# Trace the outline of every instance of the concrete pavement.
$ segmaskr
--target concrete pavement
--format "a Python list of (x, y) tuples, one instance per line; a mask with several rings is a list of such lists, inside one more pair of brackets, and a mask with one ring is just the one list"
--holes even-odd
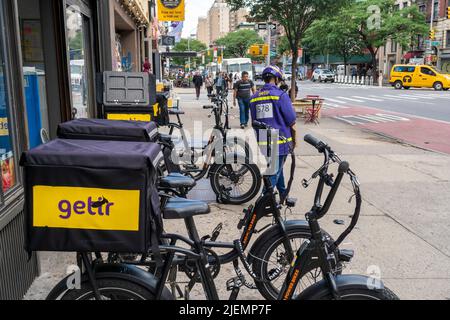
[[(299, 120), (299, 132), (302, 136), (310, 133), (327, 142), (340, 154), (341, 158), (349, 161), (353, 170), (360, 178), (363, 198), (362, 216), (357, 227), (342, 246), (355, 249), (355, 259), (343, 272), (365, 274), (379, 272), (386, 285), (396, 292), (401, 299), (450, 299), (450, 213), (447, 206), (450, 196), (450, 157), (399, 143), (394, 140), (371, 133), (332, 118), (323, 118), (319, 126), (305, 125)], [(301, 179), (308, 178), (321, 164), (322, 158), (314, 149), (302, 141), (297, 148), (297, 163), (296, 178), (291, 195), (299, 199), (297, 207), (287, 215), (287, 219), (304, 219), (304, 213), (312, 206), (315, 183), (305, 190), (300, 183)], [(43, 277), (37, 279), (25, 298), (30, 299), (42, 299), (63, 275), (67, 264), (73, 263), (74, 254), (58, 253), (41, 253)], [(200, 234), (209, 234), (220, 221), (225, 224), (218, 241), (230, 241), (240, 236), (236, 227), (245, 206), (228, 206), (212, 204), (212, 213), (196, 219)], [(336, 238), (344, 227), (332, 223), (336, 219), (344, 219), (347, 224), (355, 202), (348, 203), (351, 193), (349, 182), (345, 181), (330, 212), (320, 224)], [(177, 89), (185, 115), (183, 119), (188, 130), (193, 130), (194, 120), (203, 120), (204, 128), (210, 128), (213, 122), (201, 105), (208, 103), (204, 95), (199, 102), (195, 100), (193, 89)], [(226, 299), (229, 294), (225, 289), (225, 281), (234, 276), (231, 265), (224, 266), (216, 282), (221, 298)], [(165, 224), (167, 231), (187, 234), (182, 221), (170, 221)], [(253, 299), (262, 298), (257, 291), (243, 289), (240, 298)], [(231, 124), (240, 133), (237, 109), (233, 109)], [(192, 299), (203, 299), (201, 286), (197, 285), (191, 295)], [(202, 184), (200, 188), (208, 189), (208, 183)], [(201, 189), (198, 194), (203, 194)]]

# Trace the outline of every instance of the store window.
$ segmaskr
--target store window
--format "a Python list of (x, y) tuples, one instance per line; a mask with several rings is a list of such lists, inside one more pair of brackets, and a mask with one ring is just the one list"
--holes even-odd
[[(3, 204), (4, 195), (14, 187), (17, 183), (17, 170), (15, 166), (15, 157), (12, 133), (10, 125), (12, 123), (10, 115), (10, 107), (8, 98), (7, 79), (5, 56), (4, 52), (5, 44), (3, 35), (0, 31), (0, 153), (1, 175), (2, 187), (0, 191), (0, 204)], [(0, 26), (2, 25), (1, 16), (0, 17)]]
[(76, 5), (71, 5), (66, 8), (67, 36), (70, 72), (72, 105), (72, 113), (74, 118), (88, 118), (93, 117), (93, 102), (91, 98), (92, 78), (92, 74), (90, 70), (91, 65), (90, 46), (90, 35), (89, 18), (82, 13)]

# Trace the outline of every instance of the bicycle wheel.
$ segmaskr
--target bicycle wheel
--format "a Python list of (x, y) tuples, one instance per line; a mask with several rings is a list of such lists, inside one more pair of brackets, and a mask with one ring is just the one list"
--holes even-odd
[(255, 196), (259, 194), (262, 185), (259, 169), (256, 165), (246, 164), (223, 164), (217, 166), (212, 173), (210, 177), (211, 186), (214, 192), (224, 203), (236, 205), (243, 204), (252, 200)]
[[(377, 290), (371, 289), (366, 286), (359, 286), (351, 288), (338, 288), (340, 295), (340, 300), (400, 300), (399, 298), (393, 291), (386, 287), (382, 289)], [(330, 290), (325, 290), (322, 294), (318, 296), (314, 296), (313, 300), (335, 300), (329, 291)], [(310, 300), (308, 299), (302, 299), (302, 297), (299, 297), (295, 300)]]
[[(267, 239), (254, 255), (254, 261), (252, 265), (253, 271), (259, 277), (266, 280), (275, 275), (277, 276), (270, 282), (256, 282), (256, 286), (263, 297), (268, 300), (276, 300), (285, 280), (288, 271), (292, 262), (288, 260), (284, 243), (284, 237), (281, 232), (277, 232)], [(323, 279), (318, 259), (314, 259), (303, 269), (303, 275), (300, 279), (296, 289), (296, 295), (297, 295), (311, 285)], [(294, 257), (302, 244), (307, 240), (311, 238), (311, 234), (309, 229), (301, 228), (296, 226), (294, 227), (288, 227), (286, 231), (292, 247)], [(336, 273), (341, 273), (341, 265), (338, 261), (337, 267), (335, 266)]]
[[(103, 279), (98, 279), (97, 284), (102, 300), (154, 300), (155, 296), (150, 291), (143, 287), (130, 281), (114, 278), (110, 279), (107, 278)], [(89, 281), (83, 281), (81, 284), (81, 289), (77, 290), (68, 290), (63, 279), (52, 291), (47, 298), (47, 300), (95, 300), (95, 295), (92, 287)]]

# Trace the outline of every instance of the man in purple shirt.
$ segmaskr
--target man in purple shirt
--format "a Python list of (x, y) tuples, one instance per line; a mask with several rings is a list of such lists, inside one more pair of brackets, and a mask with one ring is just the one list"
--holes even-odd
[[(250, 103), (250, 108), (252, 119), (264, 123), (278, 131), (279, 139), (277, 143), (278, 150), (273, 150), (275, 146), (271, 145), (272, 153), (278, 151), (278, 165), (275, 173), (271, 178), (272, 185), (277, 188), (282, 198), (285, 196), (286, 190), (283, 167), (291, 148), (296, 148), (296, 114), (291, 101), (287, 93), (279, 88), (278, 85), (284, 78), (282, 71), (277, 66), (269, 66), (263, 72), (262, 76), (265, 84), (257, 93), (252, 96)], [(257, 131), (257, 137), (259, 145), (263, 147), (268, 145), (267, 136)]]

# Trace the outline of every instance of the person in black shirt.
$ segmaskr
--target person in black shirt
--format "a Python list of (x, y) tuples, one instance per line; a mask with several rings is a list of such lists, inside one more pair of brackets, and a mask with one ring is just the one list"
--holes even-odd
[(196, 95), (198, 101), (199, 100), (200, 92), (200, 90), (203, 84), (203, 79), (199, 72), (197, 72), (193, 78), (193, 80), (192, 80), (195, 86), (196, 91)]
[(239, 105), (240, 111), (240, 123), (242, 129), (248, 126), (249, 117), (250, 101), (251, 97), (256, 91), (254, 83), (249, 78), (248, 72), (244, 71), (242, 74), (241, 80), (238, 81), (234, 84), (233, 105), (236, 106), (236, 99)]

